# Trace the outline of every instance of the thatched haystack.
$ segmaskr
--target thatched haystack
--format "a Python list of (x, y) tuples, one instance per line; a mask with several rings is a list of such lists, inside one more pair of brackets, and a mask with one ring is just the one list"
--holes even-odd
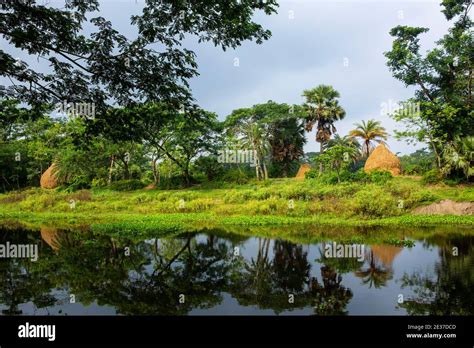
[(299, 180), (304, 180), (305, 178), (305, 174), (309, 171), (311, 170), (311, 166), (308, 164), (302, 164), (299, 169), (297, 173), (295, 178)]
[(392, 175), (396, 176), (400, 175), (401, 171), (401, 166), (400, 159), (389, 150), (387, 148), (384, 144), (380, 144), (372, 152), (367, 160), (364, 168), (365, 172), (370, 172), (376, 170), (385, 171), (389, 171)]
[(58, 168), (54, 162), (42, 175), (40, 180), (40, 184), (41, 188), (52, 189), (53, 189), (59, 186), (59, 180), (57, 176), (57, 172)]

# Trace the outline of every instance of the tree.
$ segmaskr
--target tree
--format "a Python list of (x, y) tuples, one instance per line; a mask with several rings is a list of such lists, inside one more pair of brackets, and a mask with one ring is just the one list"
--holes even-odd
[(336, 145), (327, 149), (324, 154), (320, 155), (317, 159), (323, 163), (328, 163), (329, 167), (335, 170), (337, 177), (339, 183), (340, 181), (340, 175), (342, 170), (348, 167), (351, 161), (355, 161), (357, 157), (357, 152), (356, 148), (352, 147), (348, 147), (340, 145)]
[(451, 173), (456, 170), (460, 170), (466, 178), (467, 180), (474, 175), (474, 136), (462, 138), (458, 137), (452, 142), (448, 143), (443, 152), (443, 159), (445, 164), (442, 170), (447, 175)]
[(109, 138), (124, 141), (131, 141), (144, 144), (153, 157), (152, 162), (156, 163), (159, 156), (164, 156), (178, 166), (182, 173), (185, 183), (190, 185), (193, 181), (190, 171), (190, 165), (196, 156), (207, 151), (213, 151), (221, 125), (217, 121), (216, 115), (196, 107), (183, 111), (179, 111), (169, 104), (161, 103), (149, 103), (132, 107), (111, 109), (107, 112), (104, 120), (105, 132)]
[(443, 12), (447, 20), (454, 23), (447, 34), (437, 42), (437, 46), (425, 55), (420, 54), (419, 36), (430, 29), (425, 28), (402, 26), (394, 27), (389, 33), (395, 38), (392, 45), (392, 50), (385, 53), (387, 64), (395, 77), (401, 81), (407, 86), (418, 86), (414, 98), (409, 99), (405, 105), (415, 106), (416, 112), (407, 111), (405, 107), (395, 113), (394, 118), (408, 126), (406, 131), (399, 132), (398, 136), (419, 141), (425, 141), (430, 144), (437, 159), (437, 164), (440, 169), (444, 165), (441, 153), (446, 142), (451, 142), (457, 137), (473, 136), (474, 132), (474, 116), (472, 108), (472, 87), (473, 61), (472, 48), (474, 44), (474, 37), (472, 33), (473, 21), (469, 18), (469, 13), (472, 7), (472, 2), (468, 0), (444, 0), (441, 4), (443, 8)]
[(371, 151), (374, 147), (373, 142), (382, 143), (387, 139), (388, 135), (384, 127), (381, 126), (380, 121), (368, 120), (367, 122), (363, 121), (355, 124), (356, 127), (357, 128), (349, 132), (349, 135), (353, 137), (358, 137), (362, 139), (363, 143), (363, 150), (367, 158), (369, 157)]
[(284, 116), (271, 122), (269, 126), (269, 132), (270, 136), (269, 140), (271, 151), (271, 159), (273, 164), (281, 168), (280, 174), (284, 177), (288, 176), (291, 168), (295, 166), (304, 154), (303, 147), (306, 141), (303, 124), (299, 118), (294, 116), (292, 117)]
[(342, 137), (338, 134), (335, 134), (334, 138), (329, 140), (327, 146), (329, 148), (336, 146), (343, 146), (353, 148), (357, 150), (361, 149), (360, 148), (360, 145), (356, 138), (352, 136), (348, 135)]
[(235, 110), (226, 118), (225, 125), (228, 133), (236, 137), (243, 147), (250, 150), (255, 151), (257, 159), (256, 168), (256, 175), (257, 179), (268, 178), (268, 172), (265, 157), (270, 152), (274, 160), (283, 164), (283, 171), (288, 172), (289, 164), (303, 155), (302, 148), (305, 141), (301, 131), (301, 124), (298, 120), (303, 116), (301, 107), (295, 105), (279, 104), (270, 100), (266, 103), (262, 104), (257, 104), (250, 108), (243, 108)]
[[(324, 147), (329, 140), (332, 134), (336, 132), (334, 122), (343, 119), (345, 115), (345, 111), (339, 104), (338, 99), (340, 95), (333, 87), (325, 85), (320, 85), (315, 88), (303, 91), (303, 95), (306, 99), (304, 106), (306, 113), (306, 122), (305, 127), (308, 132), (311, 132), (314, 126), (316, 126), (316, 133), (315, 140), (320, 143), (320, 153), (324, 153)], [(322, 172), (322, 164), (320, 167), (320, 172)]]
[[(276, 1), (222, 1), (214, 0), (191, 4), (183, 0), (147, 0), (141, 14), (131, 16), (130, 23), (138, 34), (130, 39), (114, 29), (111, 22), (97, 14), (99, 10), (99, 0), (65, 0), (63, 6), (52, 6), (40, 4), (35, 1), (2, 1), (0, 16), (0, 34), (10, 47), (14, 47), (32, 56), (44, 59), (52, 67), (48, 73), (41, 68), (35, 69), (0, 49), (0, 75), (12, 79), (12, 85), (2, 92), (32, 106), (37, 106), (44, 103), (53, 104), (64, 101), (94, 103), (99, 116), (111, 105), (131, 105), (139, 102), (160, 101), (189, 105), (192, 99), (187, 80), (197, 75), (195, 53), (182, 47), (183, 39), (193, 36), (201, 42), (209, 41), (223, 49), (234, 48), (247, 40), (254, 40), (259, 44), (270, 37), (271, 33), (252, 20), (254, 12), (258, 10), (268, 15), (276, 12)], [(93, 27), (93, 31), (83, 29), (88, 21)]]

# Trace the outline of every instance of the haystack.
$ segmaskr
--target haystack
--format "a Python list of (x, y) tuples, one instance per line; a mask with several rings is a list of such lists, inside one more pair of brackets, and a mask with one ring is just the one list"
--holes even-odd
[(389, 150), (387, 148), (384, 144), (380, 144), (372, 152), (367, 160), (364, 168), (365, 172), (370, 172), (376, 170), (384, 171), (388, 171), (395, 176), (400, 175), (401, 171), (401, 166), (400, 159)]
[(311, 170), (311, 166), (308, 164), (302, 164), (299, 169), (297, 173), (295, 178), (299, 180), (304, 180), (305, 178), (305, 174), (309, 171)]
[(52, 189), (53, 189), (59, 186), (59, 181), (57, 175), (57, 167), (54, 162), (42, 175), (40, 180), (40, 184), (41, 188)]

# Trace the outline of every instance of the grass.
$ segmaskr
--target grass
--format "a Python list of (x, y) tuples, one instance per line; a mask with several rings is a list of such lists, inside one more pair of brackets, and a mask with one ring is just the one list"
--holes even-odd
[(324, 184), (315, 179), (300, 181), (289, 179), (272, 179), (268, 181), (214, 188), (204, 186), (178, 190), (139, 190), (127, 192), (119, 192), (103, 189), (78, 191), (73, 193), (35, 188), (0, 195), (0, 219), (20, 220), (34, 223), (53, 222), (66, 225), (86, 223), (128, 230), (165, 228), (180, 229), (186, 226), (212, 222), (213, 226), (233, 225), (250, 226), (271, 226), (297, 224), (345, 226), (417, 226), (456, 224), (474, 225), (474, 216), (426, 216), (412, 215), (411, 211), (416, 207), (447, 199), (458, 201), (474, 201), (474, 189), (471, 185), (454, 187), (443, 185), (425, 186), (413, 178), (397, 177), (384, 184), (343, 183), (335, 185)]

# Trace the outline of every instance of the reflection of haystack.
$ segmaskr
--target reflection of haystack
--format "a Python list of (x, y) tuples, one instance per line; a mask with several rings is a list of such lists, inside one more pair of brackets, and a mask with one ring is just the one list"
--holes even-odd
[(390, 151), (387, 148), (384, 144), (381, 144), (376, 147), (367, 160), (364, 168), (365, 172), (370, 172), (375, 170), (388, 171), (395, 176), (400, 175), (401, 170), (401, 166), (400, 159)]
[(400, 247), (389, 245), (372, 245), (371, 249), (376, 259), (383, 263), (386, 267), (391, 267), (392, 263), (398, 254), (403, 249)]
[(40, 181), (41, 188), (52, 189), (53, 189), (59, 186), (59, 181), (57, 175), (57, 167), (54, 162), (42, 175)]
[(58, 237), (59, 239), (59, 232), (56, 228), (42, 227), (41, 228), (41, 236), (44, 241), (54, 250), (58, 250), (59, 248)]
[(305, 178), (305, 174), (309, 171), (311, 170), (311, 166), (308, 164), (302, 164), (299, 169), (297, 173), (295, 178), (297, 179), (301, 179), (301, 180)]

